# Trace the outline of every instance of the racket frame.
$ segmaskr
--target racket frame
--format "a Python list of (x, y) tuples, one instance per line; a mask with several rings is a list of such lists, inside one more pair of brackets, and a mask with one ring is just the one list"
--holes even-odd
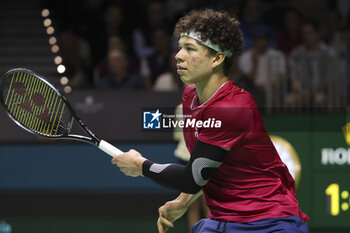
[[(77, 115), (73, 108), (65, 96), (60, 93), (57, 89), (42, 76), (28, 69), (24, 68), (15, 68), (6, 72), (2, 77), (0, 81), (0, 94), (1, 98), (0, 100), (0, 104), (3, 108), (9, 117), (19, 126), (28, 132), (37, 135), (50, 138), (59, 139), (70, 139), (89, 143), (96, 146), (99, 146), (101, 139), (95, 135)], [(64, 102), (70, 113), (70, 119), (68, 123), (68, 128), (67, 126), (65, 132), (61, 135), (55, 136), (37, 132), (26, 127), (16, 120), (9, 111), (8, 108), (3, 101), (3, 93), (5, 82), (2, 81), (4, 76), (5, 77), (17, 72), (20, 72), (28, 74), (33, 76), (39, 79), (49, 86)], [(84, 132), (91, 137), (80, 135), (74, 134), (70, 134), (74, 121), (76, 121), (80, 127)]]

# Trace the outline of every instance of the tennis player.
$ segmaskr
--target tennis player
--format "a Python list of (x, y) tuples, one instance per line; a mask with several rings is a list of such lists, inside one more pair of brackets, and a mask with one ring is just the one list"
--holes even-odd
[[(296, 196), (295, 183), (286, 166), (281, 160), (266, 131), (260, 114), (253, 98), (250, 94), (236, 86), (234, 82), (228, 80), (227, 73), (235, 58), (241, 54), (243, 49), (243, 39), (238, 20), (226, 13), (206, 9), (191, 12), (179, 20), (176, 25), (174, 35), (180, 36), (179, 45), (179, 51), (176, 55), (178, 72), (183, 82), (188, 85), (183, 94), (183, 113), (188, 116), (187, 121), (204, 122), (184, 128), (185, 141), (191, 157), (187, 165), (173, 164), (158, 164), (146, 159), (137, 151), (131, 150), (112, 159), (112, 163), (116, 164), (125, 175), (132, 176), (145, 176), (162, 185), (182, 192), (176, 199), (168, 202), (159, 209), (158, 229), (160, 233), (165, 233), (169, 227), (174, 227), (173, 222), (184, 214), (191, 203), (203, 193), (210, 211), (209, 219), (203, 219), (196, 223), (192, 229), (193, 233), (226, 232), (256, 232), (260, 233), (275, 232), (308, 232), (307, 221), (309, 217), (300, 210)], [(221, 122), (217, 125), (207, 124), (208, 128), (203, 126), (206, 120)]]

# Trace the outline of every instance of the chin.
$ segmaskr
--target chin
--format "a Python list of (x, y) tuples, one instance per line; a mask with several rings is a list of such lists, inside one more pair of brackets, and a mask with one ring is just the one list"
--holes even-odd
[(183, 76), (181, 76), (181, 80), (184, 84), (189, 85), (187, 84), (191, 84), (190, 80), (188, 80)]
[(187, 81), (189, 80), (185, 81), (187, 80), (183, 81), (185, 80), (181, 81), (185, 84), (185, 86), (192, 84), (196, 84), (192, 81)]

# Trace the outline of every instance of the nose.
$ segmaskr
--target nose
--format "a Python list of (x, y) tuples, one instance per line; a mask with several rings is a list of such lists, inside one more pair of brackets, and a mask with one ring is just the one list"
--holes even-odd
[(177, 62), (182, 62), (183, 61), (182, 54), (182, 49), (181, 49), (176, 53), (175, 58)]

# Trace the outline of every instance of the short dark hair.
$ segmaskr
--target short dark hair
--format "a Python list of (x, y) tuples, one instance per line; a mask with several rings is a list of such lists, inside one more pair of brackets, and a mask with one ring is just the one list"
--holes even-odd
[(308, 25), (310, 25), (314, 30), (318, 32), (319, 30), (319, 23), (316, 21), (312, 19), (305, 19), (302, 24), (303, 26)]
[[(175, 26), (174, 35), (179, 36), (183, 33), (197, 32), (200, 36), (200, 39), (204, 41), (209, 40), (214, 44), (218, 44), (221, 50), (226, 51), (230, 51), (233, 55), (230, 57), (226, 57), (224, 63), (224, 71), (226, 75), (233, 64), (234, 59), (243, 53), (244, 47), (243, 41), (243, 37), (242, 33), (240, 29), (240, 24), (235, 17), (230, 15), (226, 12), (221, 12), (215, 11), (211, 9), (205, 9), (203, 10), (196, 10), (192, 11), (180, 19)], [(209, 48), (207, 48), (210, 50), (215, 51)]]

